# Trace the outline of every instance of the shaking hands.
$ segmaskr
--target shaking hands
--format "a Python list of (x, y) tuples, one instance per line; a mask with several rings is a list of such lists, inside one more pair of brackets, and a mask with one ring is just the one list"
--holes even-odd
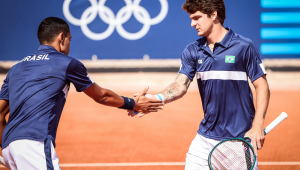
[(158, 111), (163, 109), (164, 104), (162, 100), (157, 99), (154, 95), (148, 94), (147, 93), (147, 92), (149, 89), (148, 85), (143, 91), (142, 93), (133, 94), (135, 102), (135, 106), (133, 110), (128, 110), (128, 116), (134, 117), (137, 113), (141, 113), (137, 116), (140, 117), (141, 117), (151, 112), (158, 112)]

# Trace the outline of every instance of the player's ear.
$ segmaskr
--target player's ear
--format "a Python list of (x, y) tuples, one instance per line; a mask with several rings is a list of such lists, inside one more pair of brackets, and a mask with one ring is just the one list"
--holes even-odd
[(217, 11), (213, 11), (211, 15), (211, 17), (214, 21), (218, 18)]
[(62, 32), (58, 34), (58, 38), (60, 42), (64, 43), (65, 37), (64, 33)]

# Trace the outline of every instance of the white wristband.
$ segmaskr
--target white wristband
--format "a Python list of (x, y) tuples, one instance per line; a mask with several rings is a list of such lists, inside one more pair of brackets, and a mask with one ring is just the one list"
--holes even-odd
[(161, 99), (164, 103), (164, 97), (160, 94), (157, 94), (155, 95), (160, 101)]

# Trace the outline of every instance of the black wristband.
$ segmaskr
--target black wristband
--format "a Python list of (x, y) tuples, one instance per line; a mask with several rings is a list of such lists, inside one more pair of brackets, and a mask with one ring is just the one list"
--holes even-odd
[(119, 107), (120, 109), (133, 110), (134, 106), (135, 106), (135, 102), (134, 99), (121, 96), (124, 100), (124, 102), (123, 106)]

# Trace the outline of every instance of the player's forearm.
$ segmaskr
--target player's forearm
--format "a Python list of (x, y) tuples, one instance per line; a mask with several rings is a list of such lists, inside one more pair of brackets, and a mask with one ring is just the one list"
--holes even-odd
[(255, 118), (254, 118), (252, 127), (255, 128), (263, 129), (264, 122), (267, 111), (268, 106), (270, 97), (270, 91), (267, 83), (266, 81), (260, 84), (260, 85), (255, 87), (256, 93), (256, 109)]
[(179, 73), (175, 81), (164, 90), (158, 94), (161, 94), (164, 98), (164, 102), (167, 103), (174, 101), (178, 99), (179, 99), (185, 95), (189, 86), (191, 82), (191, 81), (186, 75)]
[(162, 109), (163, 104), (161, 100), (155, 100), (144, 97), (145, 93), (147, 92), (149, 88), (147, 87), (144, 89), (142, 93), (135, 98), (134, 99), (125, 97), (122, 97), (110, 90), (102, 88), (95, 83), (88, 88), (83, 92), (93, 99), (98, 103), (102, 104), (107, 106), (118, 107), (122, 109), (139, 111), (140, 112), (149, 112), (147, 111), (153, 112), (159, 110), (157, 109)]
[(102, 94), (98, 99), (96, 102), (97, 102), (104, 105), (108, 106), (117, 107), (121, 107), (123, 105), (124, 101), (124, 99), (123, 98), (112, 91), (107, 89), (102, 89)]
[(83, 92), (88, 95), (90, 97), (96, 102), (100, 104), (102, 104), (108, 106), (116, 107), (120, 107), (122, 106), (124, 102), (123, 98), (110, 90), (102, 88), (98, 85), (95, 83), (92, 85)]
[(169, 103), (176, 100), (181, 98), (182, 97), (186, 94), (187, 90), (185, 87), (181, 87), (179, 86), (181, 85), (176, 82), (173, 83), (166, 88), (166, 89), (159, 93), (160, 94), (164, 97), (164, 101), (165, 103)]

